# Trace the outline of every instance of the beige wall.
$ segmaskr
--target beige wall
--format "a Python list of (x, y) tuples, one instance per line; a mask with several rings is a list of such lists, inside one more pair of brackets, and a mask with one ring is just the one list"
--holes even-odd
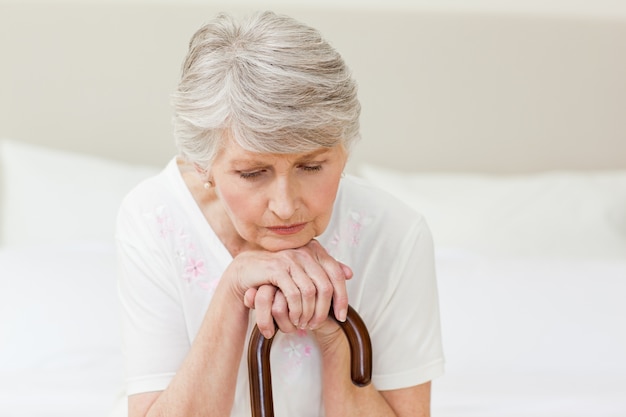
[[(320, 5), (306, 9), (281, 5), (274, 7), (319, 28), (344, 56), (359, 82), (363, 111), (363, 139), (354, 156), (353, 164), (369, 162), (406, 170), (521, 172), (551, 169), (626, 168), (626, 14), (602, 1), (596, 12), (585, 15), (582, 7), (557, 12), (538, 8), (538, 3), (558, 8), (564, 2), (530, 2), (536, 9), (523, 13), (502, 10), (407, 7), (397, 0), (389, 11), (374, 7), (351, 9)], [(34, 5), (21, 2), (0, 2), (0, 136), (84, 151), (124, 160), (161, 164), (174, 152), (171, 135), (169, 95), (174, 88), (187, 41), (195, 29), (223, 7), (198, 5), (188, 1), (185, 5), (100, 2), (84, 2)]]

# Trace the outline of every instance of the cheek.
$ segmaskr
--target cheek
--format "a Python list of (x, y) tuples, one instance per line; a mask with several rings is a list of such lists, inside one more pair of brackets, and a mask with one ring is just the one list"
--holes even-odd
[(230, 218), (237, 228), (253, 221), (259, 216), (259, 211), (258, 209), (259, 203), (255, 201), (254, 195), (248, 192), (243, 192), (236, 187), (227, 187), (219, 193), (221, 202), (225, 207)]
[(326, 188), (321, 190), (310, 200), (314, 206), (319, 215), (326, 214), (330, 215), (332, 211), (335, 195), (334, 190)]
[(308, 205), (315, 213), (319, 218), (320, 221), (327, 223), (331, 216), (338, 186), (338, 180), (337, 182), (325, 183), (312, 189), (308, 199), (309, 203)]

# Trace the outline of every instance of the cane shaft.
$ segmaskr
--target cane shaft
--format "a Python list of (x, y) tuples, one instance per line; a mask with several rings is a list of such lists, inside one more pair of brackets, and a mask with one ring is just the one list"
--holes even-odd
[[(270, 352), (273, 339), (265, 339), (256, 325), (252, 332), (249, 344), (248, 361), (252, 417), (274, 417), (272, 389), (271, 385)], [(351, 365), (351, 379), (354, 384), (361, 387), (368, 385), (371, 381), (372, 367), (372, 352), (369, 334), (363, 321), (353, 308), (349, 306), (346, 322), (337, 321), (347, 338), (350, 347)]]

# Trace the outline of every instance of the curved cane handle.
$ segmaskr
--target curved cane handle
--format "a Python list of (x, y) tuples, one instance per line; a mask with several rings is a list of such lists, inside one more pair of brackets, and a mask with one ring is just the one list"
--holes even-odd
[[(273, 339), (266, 339), (260, 332), (257, 326), (255, 326), (250, 337), (248, 356), (248, 364), (252, 413), (252, 417), (273, 417), (273, 401), (271, 383), (270, 358), (270, 350)], [(365, 386), (370, 383), (372, 371), (372, 353), (370, 337), (366, 327), (362, 319), (352, 307), (348, 306), (346, 322), (337, 321), (348, 339), (351, 357), (351, 378), (353, 383), (358, 386)]]

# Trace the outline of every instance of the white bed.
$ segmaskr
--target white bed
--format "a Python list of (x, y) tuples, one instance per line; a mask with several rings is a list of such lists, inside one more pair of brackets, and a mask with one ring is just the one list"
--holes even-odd
[[(626, 6), (610, 1), (570, 4), (559, 2), (442, 2), (353, 2), (345, 7), (323, 1), (300, 8), (279, 4), (274, 7), (317, 26), (344, 55), (359, 81), (363, 108), (363, 137), (348, 170), (373, 181), (426, 215), (435, 238), (447, 373), (433, 383), (433, 415), (440, 417), (626, 417), (626, 83)], [(124, 416), (122, 356), (119, 343), (112, 229), (119, 199), (138, 181), (158, 171), (173, 153), (168, 95), (173, 90), (188, 38), (197, 27), (217, 11), (259, 9), (237, 1), (237, 7), (167, 2), (154, 3), (85, 0), (65, 3), (0, 1), (0, 396), (0, 417)]]

